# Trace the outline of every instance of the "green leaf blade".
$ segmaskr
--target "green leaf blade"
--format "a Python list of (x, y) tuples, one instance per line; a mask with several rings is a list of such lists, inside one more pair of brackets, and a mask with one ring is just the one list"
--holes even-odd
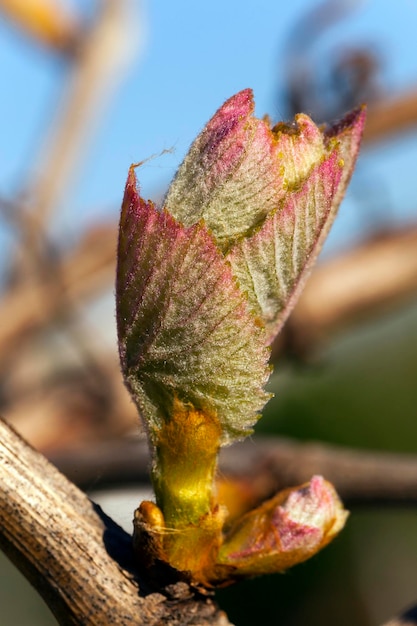
[[(302, 165), (299, 171), (291, 165), (286, 175), (291, 184), (284, 199), (252, 236), (238, 242), (232, 249), (227, 257), (242, 289), (247, 295), (253, 311), (264, 320), (268, 344), (272, 341), (281, 328), (295, 304), (322, 246), (334, 219), (350, 178), (358, 151), (364, 120), (364, 112), (358, 110), (327, 135), (322, 135), (322, 155), (317, 159), (317, 136), (313, 138), (315, 143), (311, 151), (305, 150), (305, 132), (289, 141), (287, 135), (284, 143), (286, 155), (292, 154), (292, 163), (296, 161), (299, 149), (304, 160), (304, 174), (296, 181), (292, 175), (297, 171), (303, 172)], [(292, 148), (287, 148), (292, 140)]]
[(216, 247), (211, 236), (201, 223), (186, 229), (165, 211), (161, 213), (150, 203), (144, 202), (137, 193), (135, 174), (130, 170), (122, 211), (119, 246), (117, 284), (117, 315), (121, 363), (127, 384), (151, 433), (168, 419), (175, 398), (198, 409), (216, 414), (222, 426), (222, 443), (227, 443), (248, 433), (269, 396), (262, 389), (269, 375), (268, 358), (263, 328), (250, 312), (245, 296), (240, 292), (230, 267)]
[(246, 89), (232, 97), (219, 109), (194, 142), (178, 171), (167, 194), (165, 205), (170, 214), (187, 226), (194, 224), (203, 219), (212, 233), (219, 247), (224, 251), (228, 249), (232, 242), (245, 235), (266, 217), (277, 204), (284, 191), (280, 183), (275, 148), (270, 129), (264, 121), (253, 117), (254, 106), (252, 90)]

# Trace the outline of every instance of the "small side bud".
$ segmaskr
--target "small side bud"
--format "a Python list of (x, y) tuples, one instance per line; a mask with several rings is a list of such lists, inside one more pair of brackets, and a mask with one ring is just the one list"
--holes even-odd
[[(229, 578), (233, 570), (234, 579), (283, 571), (309, 558), (330, 542), (343, 527), (348, 516), (332, 485), (320, 476), (314, 476), (309, 483), (281, 492), (238, 520), (228, 533), (220, 550), (219, 563), (225, 566), (224, 575)], [(222, 569), (217, 574), (222, 577)]]

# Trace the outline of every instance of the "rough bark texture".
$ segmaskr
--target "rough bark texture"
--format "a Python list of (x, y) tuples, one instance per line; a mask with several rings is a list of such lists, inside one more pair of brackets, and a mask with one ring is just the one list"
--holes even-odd
[(26, 444), (4, 421), (0, 421), (0, 546), (43, 597), (60, 624), (90, 626), (123, 625), (159, 626), (166, 624), (182, 626), (229, 626), (227, 618), (216, 606), (210, 597), (198, 594), (183, 582), (172, 581), (167, 587), (156, 589), (139, 573), (133, 557), (130, 536), (122, 530), (41, 455)]

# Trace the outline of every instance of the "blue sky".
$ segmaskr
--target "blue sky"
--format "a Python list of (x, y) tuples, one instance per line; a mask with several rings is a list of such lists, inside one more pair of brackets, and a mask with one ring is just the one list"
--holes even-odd
[[(238, 90), (248, 86), (254, 89), (258, 116), (268, 112), (275, 120), (285, 113), (278, 97), (285, 77), (284, 54), (290, 32), (299, 16), (318, 2), (312, 0), (272, 1), (212, 0), (208, 2), (149, 0), (137, 4), (137, 15), (142, 25), (140, 51), (126, 79), (114, 99), (84, 160), (81, 175), (76, 179), (61, 208), (60, 219), (67, 232), (76, 232), (81, 225), (103, 216), (116, 218), (128, 167), (131, 162), (144, 159), (167, 148), (173, 148), (174, 152), (151, 161), (141, 168), (139, 175), (144, 196), (152, 196), (167, 185), (191, 141), (223, 101)], [(2, 86), (0, 104), (0, 194), (10, 196), (22, 186), (32, 167), (49, 118), (53, 114), (63, 77), (62, 63), (25, 41), (2, 20), (0, 26), (0, 78)], [(322, 64), (342, 45), (371, 42), (383, 58), (387, 88), (391, 94), (417, 83), (417, 46), (414, 42), (417, 22), (417, 0), (375, 0), (349, 1), (353, 8), (344, 21), (328, 30), (318, 47)], [(401, 205), (401, 214), (412, 217), (417, 210), (413, 198), (413, 175), (407, 179), (407, 171), (414, 172), (417, 155), (417, 140), (413, 135), (405, 142), (398, 142), (383, 149), (379, 147), (363, 155), (369, 171), (383, 180), (392, 203)], [(336, 232), (353, 233), (358, 226), (356, 215), (340, 218)], [(408, 182), (397, 186), (395, 181), (404, 175)]]

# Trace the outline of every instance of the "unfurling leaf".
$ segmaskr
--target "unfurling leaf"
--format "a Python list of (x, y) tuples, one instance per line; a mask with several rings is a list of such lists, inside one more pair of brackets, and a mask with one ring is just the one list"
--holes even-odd
[(228, 257), (242, 289), (246, 291), (253, 310), (264, 319), (268, 344), (275, 337), (296, 301), (307, 273), (315, 259), (321, 246), (321, 234), (331, 214), (333, 200), (342, 175), (337, 153), (333, 153), (330, 157), (316, 165), (300, 189), (288, 194), (279, 210), (274, 211), (255, 234), (235, 246)]
[(357, 155), (366, 112), (360, 109), (348, 115), (342, 122), (326, 131), (320, 130), (306, 114), (297, 115), (293, 125), (281, 123), (270, 129), (268, 122), (252, 117), (254, 107), (251, 90), (244, 90), (227, 101), (219, 110), (193, 144), (168, 191), (165, 206), (172, 215), (189, 226), (203, 219), (231, 264), (242, 290), (246, 292), (254, 313), (264, 320), (268, 344), (275, 337), (296, 301), (311, 268), (319, 253), (346, 189)]
[(275, 173), (277, 166), (274, 146), (271, 142), (270, 132), (264, 122), (252, 116), (254, 105), (251, 90), (247, 89), (230, 98), (218, 111), (195, 141), (172, 183), (167, 195), (165, 205), (168, 211), (185, 225), (190, 226), (203, 219), (222, 250), (227, 250), (233, 242), (250, 233), (255, 226), (263, 221), (276, 207), (286, 191), (276, 182)]
[(135, 173), (131, 168), (126, 188), (121, 217), (117, 281), (117, 314), (121, 362), (127, 383), (152, 436), (171, 416), (175, 398), (207, 414), (215, 414), (222, 428), (220, 442), (225, 443), (248, 433), (268, 398), (263, 388), (269, 376), (268, 352), (265, 347), (264, 330), (250, 312), (246, 298), (238, 287), (229, 265), (225, 263), (212, 238), (202, 223), (186, 228), (165, 211), (160, 213), (152, 203), (143, 201), (137, 191)]
[(135, 517), (135, 545), (145, 563), (164, 562), (181, 571), (188, 580), (206, 585), (223, 584), (242, 577), (282, 570), (313, 555), (342, 528), (346, 515), (332, 487), (318, 476), (300, 488), (282, 493), (231, 523), (226, 508), (219, 503), (215, 487), (218, 448), (248, 434), (269, 396), (264, 389), (269, 374), (268, 347), (291, 311), (329, 230), (353, 170), (364, 122), (364, 110), (357, 110), (329, 130), (318, 128), (307, 115), (299, 114), (292, 125), (281, 123), (272, 128), (267, 121), (254, 118), (252, 91), (245, 90), (226, 101), (196, 139), (172, 183), (161, 210), (139, 196), (133, 165), (128, 174), (120, 224), (116, 294), (119, 349), (124, 377), (147, 428), (153, 455), (152, 478), (157, 503), (143, 502)]

